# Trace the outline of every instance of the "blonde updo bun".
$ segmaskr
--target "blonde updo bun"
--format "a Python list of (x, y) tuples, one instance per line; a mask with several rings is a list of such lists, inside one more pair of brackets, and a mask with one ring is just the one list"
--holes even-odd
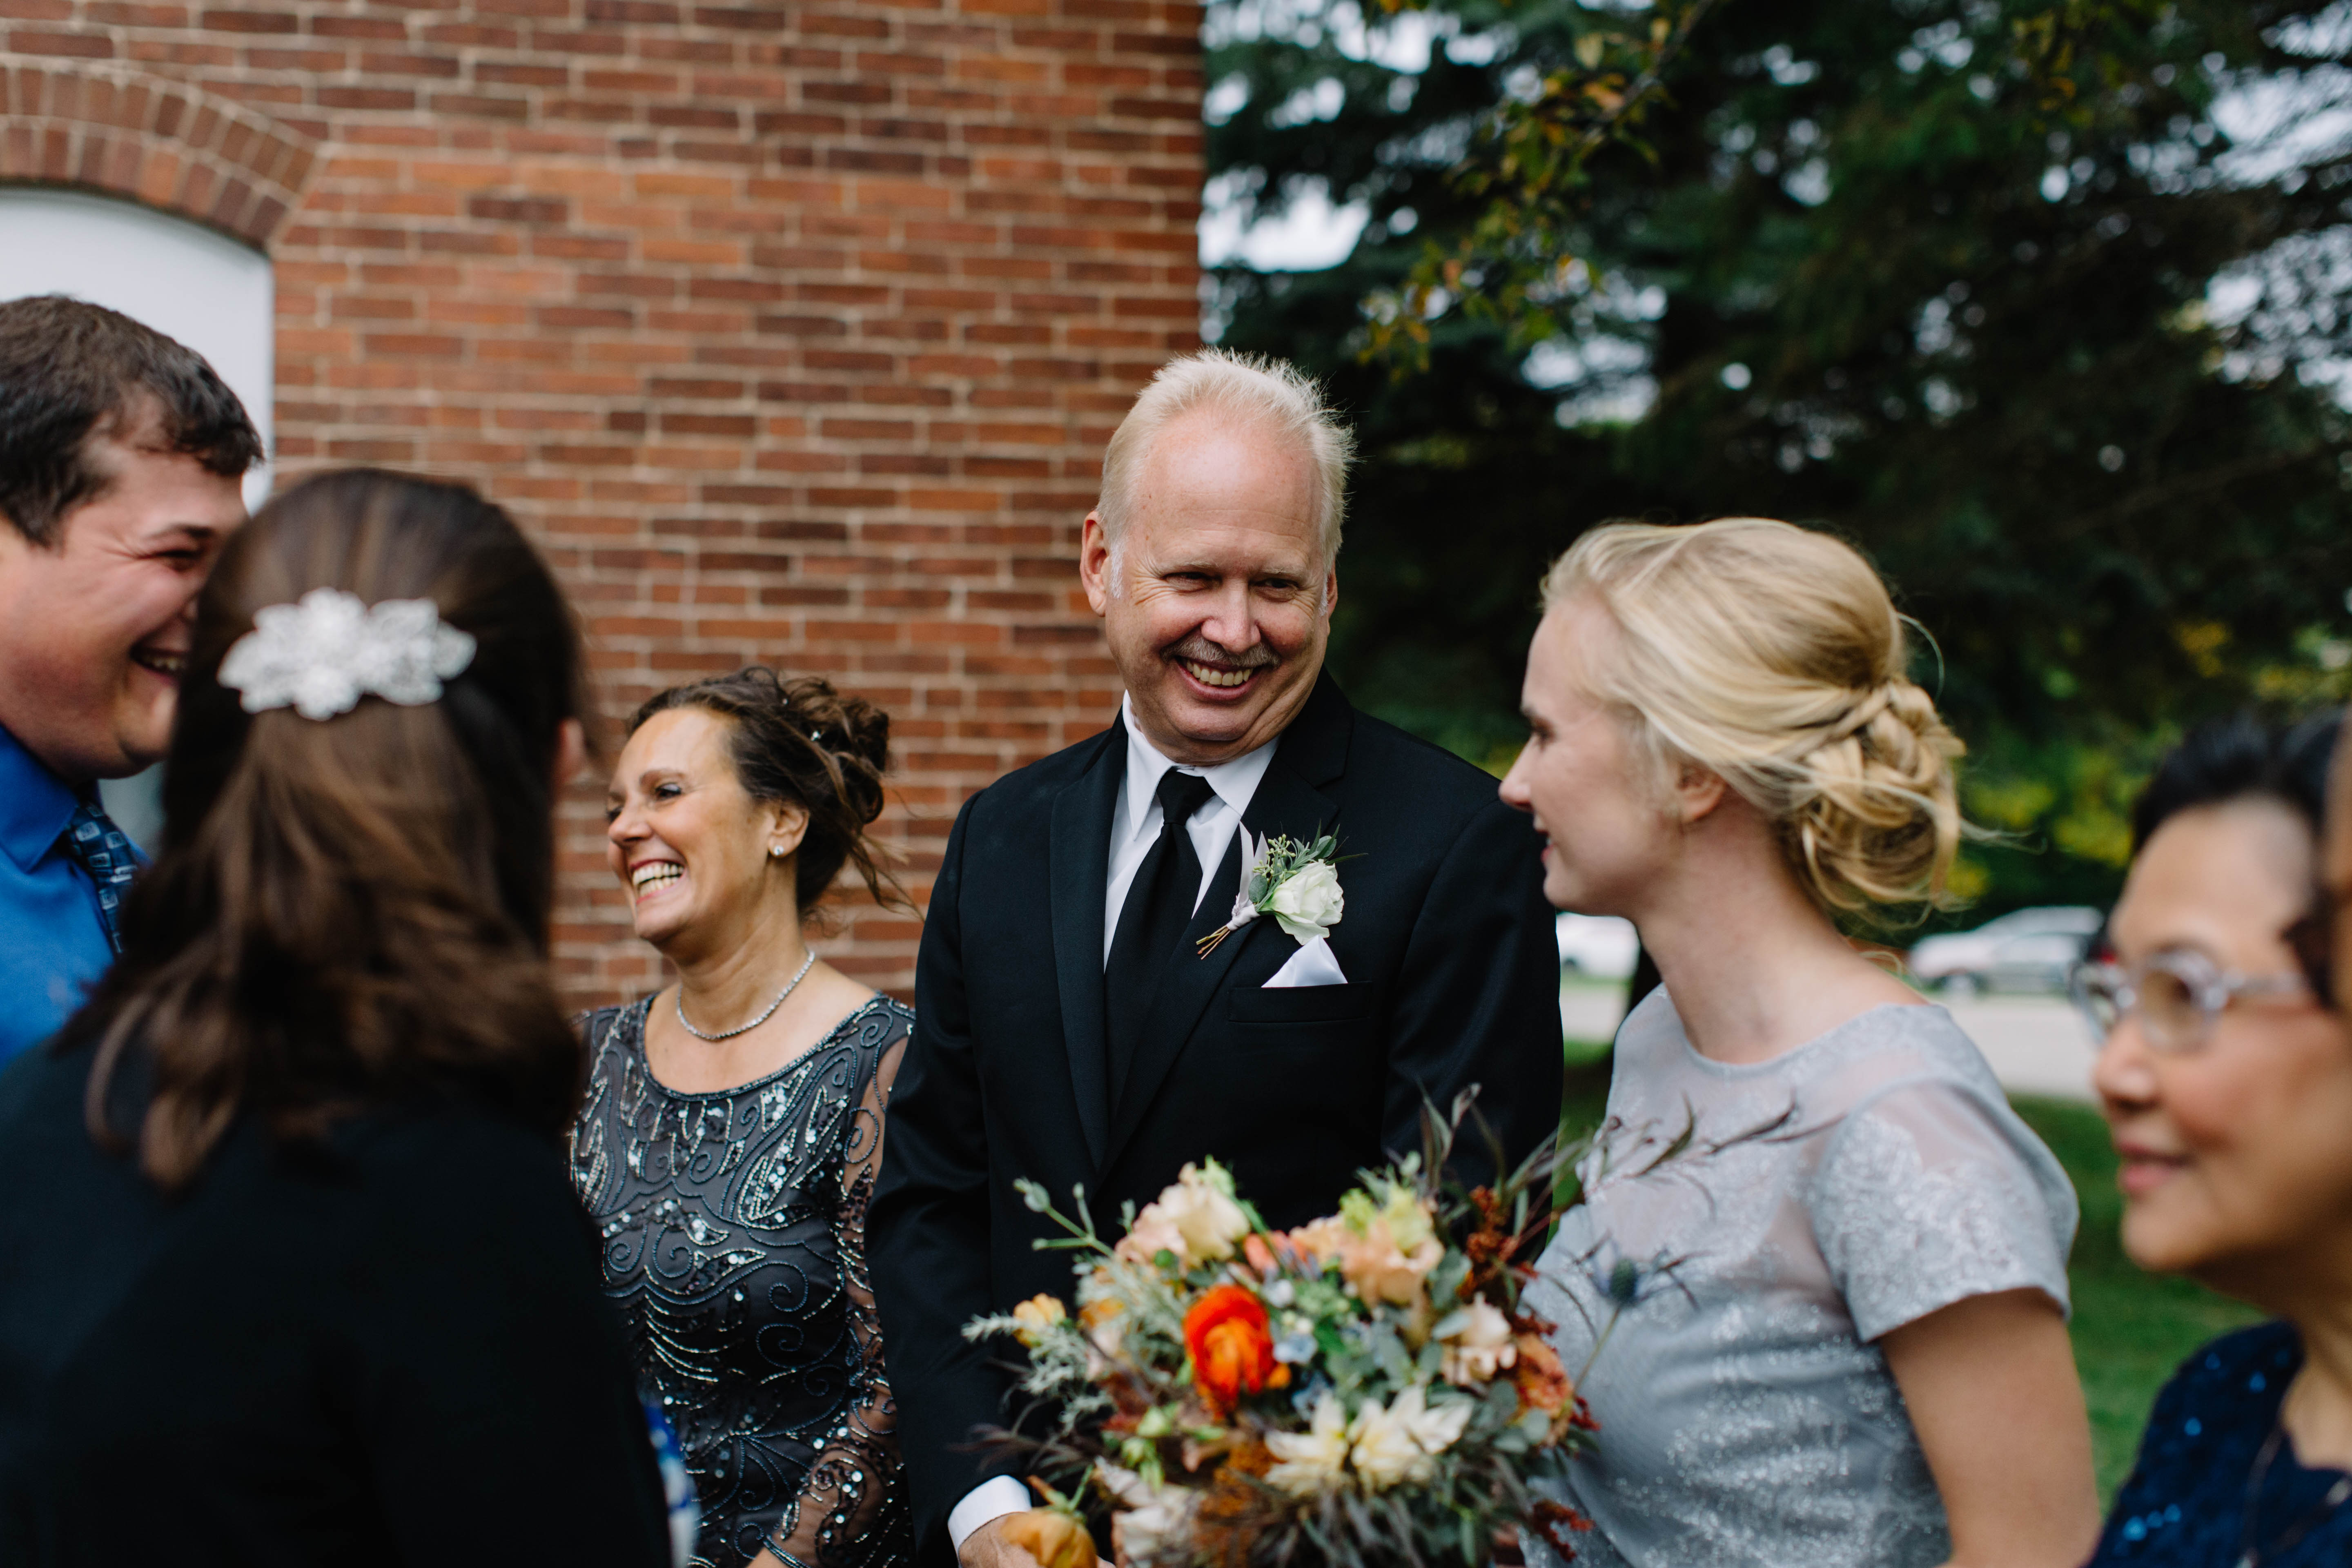
[(1583, 674), (1592, 695), (1627, 713), (1661, 771), (1684, 760), (1715, 772), (1775, 825), (1790, 866), (1813, 900), (1829, 910), (1938, 900), (1961, 835), (1952, 764), (1965, 749), (1942, 721), (1930, 696), (1908, 679), (1906, 626), (1877, 574), (1857, 552), (1833, 538), (1779, 521), (1744, 517), (1679, 528), (1613, 523), (1586, 533), (1549, 571), (1542, 586), (1546, 611), (1585, 599), (1607, 611), (1619, 636)]

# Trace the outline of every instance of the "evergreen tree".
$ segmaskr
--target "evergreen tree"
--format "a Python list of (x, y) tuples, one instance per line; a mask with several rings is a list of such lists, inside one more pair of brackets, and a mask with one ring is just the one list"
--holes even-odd
[[(1549, 80), (1578, 81), (1578, 40), (1640, 35), (1646, 11), (1465, 0), (1360, 26), (1347, 9), (1220, 8), (1212, 21), (1212, 109), (1247, 98), (1211, 129), (1212, 169), (1272, 207), (1312, 178), (1372, 214), (1350, 258), (1320, 274), (1221, 273), (1226, 342), (1303, 360), (1335, 381), (1368, 437), (1344, 573), (1338, 665), (1408, 720), (1474, 753), (1507, 738), (1536, 571), (1601, 517), (1760, 512), (1836, 528), (1875, 557), (1943, 647), (1946, 701), (1968, 729), (2043, 738), (2110, 721), (2138, 726), (2246, 694), (2263, 670), (2306, 658), (2309, 627), (2343, 626), (2352, 546), (2343, 513), (2345, 418), (2323, 384), (2340, 316), (2347, 150), (2312, 135), (2312, 105), (2334, 102), (2352, 27), (2342, 7), (2300, 21), (2280, 5), (2000, 5), (1993, 0), (1729, 0), (1697, 23), (1635, 145), (1603, 149), (1570, 188), (1531, 195), (1497, 178), (1492, 132)], [(1418, 280), (1456, 283), (1416, 365), (1411, 342), (1366, 360), (1376, 307)], [(1518, 252), (1490, 244), (1495, 205), (1564, 213)], [(1438, 34), (1426, 67), (1380, 58), (1416, 29)], [(2241, 123), (2259, 112), (2287, 130), (2258, 140)], [(1629, 394), (1647, 400), (1637, 419), (1605, 418)], [(2212, 320), (2215, 296), (2237, 300), (2238, 320)]]
[[(2346, 509), (2347, 422), (2332, 392), (2352, 274), (2345, 207), (2352, 143), (2342, 124), (2352, 12), (2230, 0), (1727, 0), (1698, 18), (1627, 140), (1549, 168), (1518, 155), (1561, 100), (1618, 89), (1657, 53), (1650, 10), (1550, 1), (1446, 0), (1364, 25), (1344, 0), (1222, 0), (1211, 14), (1211, 171), (1270, 211), (1317, 178), (1370, 214), (1351, 256), (1318, 274), (1219, 273), (1225, 343), (1293, 357), (1331, 379), (1359, 421), (1367, 455), (1349, 523), (1333, 662), (1376, 708), (1481, 760), (1508, 749), (1537, 574), (1582, 528), (1613, 516), (1772, 515), (1837, 530), (1871, 554), (1938, 644), (1945, 707), (2000, 776), (2010, 820), (2112, 860), (2120, 775), (2083, 754), (2270, 689), (2336, 693), (2352, 567)], [(2037, 771), (2062, 781), (2045, 800), (2016, 786)], [(2063, 780), (2104, 780), (2088, 801)], [(1434, 36), (1425, 67), (1408, 43)]]

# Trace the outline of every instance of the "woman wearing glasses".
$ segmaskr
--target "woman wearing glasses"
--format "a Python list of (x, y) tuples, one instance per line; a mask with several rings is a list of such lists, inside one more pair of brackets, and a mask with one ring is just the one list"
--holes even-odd
[(2145, 1268), (2189, 1275), (2278, 1320), (2219, 1339), (2190, 1358), (2156, 1401), (2136, 1471), (2119, 1494), (2094, 1563), (2302, 1568), (2352, 1563), (2352, 1036), (2330, 1009), (2317, 847), (2336, 715), (2282, 733), (2243, 718), (2198, 731), (2165, 762), (2135, 814), (2136, 859), (2111, 925), (2114, 962), (2085, 966), (2076, 989), (2107, 1036), (2094, 1078), (2122, 1159), (2125, 1248)]

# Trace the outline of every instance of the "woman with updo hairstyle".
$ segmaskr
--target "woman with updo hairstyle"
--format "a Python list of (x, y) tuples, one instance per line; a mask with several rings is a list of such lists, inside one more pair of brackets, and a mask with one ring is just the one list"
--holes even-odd
[(617, 1320), (600, 1290), (597, 1242), (567, 1183), (562, 1143), (577, 1107), (583, 1057), (547, 971), (557, 794), (583, 762), (583, 656), (570, 610), (545, 564), (506, 513), (465, 487), (358, 470), (311, 479), (278, 496), (228, 542), (199, 598), (168, 756), (161, 852), (122, 902), (121, 959), (56, 1042), (23, 1054), (0, 1081), (0, 1563), (32, 1564), (583, 1564), (656, 1568), (673, 1562), (662, 1480)]
[(890, 1568), (911, 1559), (910, 1524), (864, 1247), (864, 1218), (879, 1163), (884, 1109), (914, 1015), (817, 959), (805, 939), (835, 880), (850, 867), (878, 902), (903, 903), (866, 829), (884, 807), (887, 715), (819, 679), (754, 667), (659, 692), (636, 711), (608, 788), (608, 862), (629, 900), (635, 933), (667, 958), (677, 979), (651, 996), (588, 1016), (589, 1084), (572, 1142), (572, 1181), (603, 1236), (604, 1286), (627, 1324), (642, 1392), (675, 1428), (703, 1510), (697, 1562), (713, 1568)]
[(1599, 1424), (1596, 1454), (1575, 1462), (1561, 1499), (1592, 1523), (1574, 1542), (1581, 1565), (2052, 1568), (2081, 1563), (2097, 1528), (2087, 1423), (2064, 1324), (2075, 1199), (2061, 1168), (2009, 1107), (1989, 1067), (1948, 1015), (1855, 951), (1835, 919), (1936, 897), (1961, 833), (1951, 769), (1960, 747), (1909, 674), (1906, 626), (1874, 569), (1846, 544), (1781, 522), (1738, 518), (1687, 528), (1610, 525), (1587, 533), (1549, 574), (1522, 692), (1531, 736), (1501, 787), (1505, 800), (1537, 817), (1549, 900), (1561, 909), (1632, 920), (1662, 976), (1618, 1032), (1607, 1120), (1529, 1297)]

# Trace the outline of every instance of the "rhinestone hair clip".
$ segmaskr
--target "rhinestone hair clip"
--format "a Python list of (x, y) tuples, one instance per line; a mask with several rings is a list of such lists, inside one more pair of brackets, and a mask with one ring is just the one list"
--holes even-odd
[(220, 684), (239, 693), (241, 706), (250, 714), (291, 705), (305, 719), (323, 721), (350, 710), (367, 694), (406, 707), (428, 704), (441, 699), (445, 682), (467, 668), (477, 649), (477, 638), (441, 621), (436, 604), (430, 599), (387, 600), (370, 606), (355, 595), (326, 586), (307, 592), (297, 604), (267, 606), (255, 613), (255, 628), (234, 643), (219, 668)]

